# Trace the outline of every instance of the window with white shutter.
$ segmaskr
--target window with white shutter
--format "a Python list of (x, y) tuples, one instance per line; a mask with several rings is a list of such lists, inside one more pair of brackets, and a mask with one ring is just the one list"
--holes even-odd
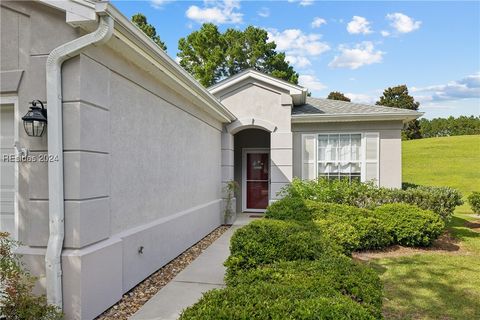
[(318, 177), (324, 177), (330, 179), (336, 179), (345, 178), (351, 180), (369, 181), (373, 180), (378, 183), (379, 153), (379, 134), (375, 132), (367, 133), (336, 133), (306, 134), (302, 135), (302, 179), (314, 179)]
[(316, 149), (316, 135), (312, 134), (307, 135), (303, 135), (302, 138), (302, 179), (307, 180), (315, 179), (316, 177), (315, 169), (316, 157), (315, 153)]
[(375, 132), (369, 132), (364, 134), (365, 159), (364, 164), (364, 176), (363, 181), (373, 181), (378, 184), (379, 180), (379, 133)]

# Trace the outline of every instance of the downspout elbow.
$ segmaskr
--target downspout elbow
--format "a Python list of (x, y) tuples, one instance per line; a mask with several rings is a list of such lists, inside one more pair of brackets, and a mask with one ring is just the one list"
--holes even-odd
[(79, 54), (83, 50), (92, 45), (99, 45), (108, 41), (113, 34), (114, 22), (110, 16), (100, 16), (98, 28), (93, 32), (64, 44), (52, 50), (47, 59), (46, 66), (46, 81), (48, 116), (48, 153), (57, 156), (58, 161), (48, 163), (49, 209), (49, 236), (45, 260), (47, 284), (47, 298), (48, 302), (60, 308), (63, 308), (62, 283), (62, 274), (61, 257), (64, 239), (64, 198), (63, 131), (61, 73), (61, 68), (64, 61)]

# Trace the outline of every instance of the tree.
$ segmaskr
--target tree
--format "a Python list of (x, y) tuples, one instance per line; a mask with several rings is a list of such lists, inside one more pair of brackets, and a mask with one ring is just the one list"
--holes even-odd
[(331, 91), (327, 97), (327, 99), (333, 100), (337, 100), (351, 102), (350, 98), (346, 97), (343, 93), (336, 91)]
[(380, 98), (376, 103), (376, 105), (380, 105), (390, 107), (413, 110), (418, 110), (420, 103), (415, 101), (413, 97), (409, 95), (408, 89), (406, 85), (398, 85), (400, 86), (390, 87), (384, 90), (383, 94)]
[(139, 28), (149, 37), (162, 49), (165, 51), (167, 50), (167, 46), (166, 45), (160, 38), (157, 34), (156, 31), (155, 27), (147, 22), (147, 20), (146, 16), (140, 13), (136, 13), (138, 14), (133, 15), (131, 19), (132, 22)]
[[(390, 87), (384, 90), (383, 94), (380, 98), (376, 103), (376, 105), (380, 105), (390, 107), (413, 110), (418, 110), (420, 103), (415, 101), (413, 97), (409, 94), (408, 89), (406, 85), (398, 85), (400, 86)], [(401, 136), (405, 139), (417, 139), (421, 138), (420, 125), (418, 120), (413, 120), (405, 125)]]
[(250, 68), (263, 72), (295, 84), (298, 84), (298, 75), (287, 61), (284, 53), (275, 51), (277, 45), (268, 39), (268, 35), (265, 30), (251, 26), (242, 31), (230, 27), (222, 34), (215, 25), (210, 23), (204, 23), (199, 30), (193, 32), (185, 38), (179, 39), (178, 54), (181, 65), (206, 87), (213, 85), (223, 78), (231, 76)]
[(193, 32), (185, 38), (180, 38), (178, 46), (179, 51), (177, 55), (180, 59), (180, 64), (185, 70), (191, 74), (203, 85), (207, 87), (216, 83), (223, 75), (222, 65), (225, 63), (225, 39), (214, 24), (206, 23), (197, 31)]

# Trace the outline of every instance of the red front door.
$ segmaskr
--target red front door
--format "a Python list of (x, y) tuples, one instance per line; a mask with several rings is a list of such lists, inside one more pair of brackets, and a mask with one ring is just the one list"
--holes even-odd
[(269, 154), (264, 152), (247, 152), (246, 157), (246, 210), (263, 210), (268, 206), (269, 192), (268, 188), (269, 182)]

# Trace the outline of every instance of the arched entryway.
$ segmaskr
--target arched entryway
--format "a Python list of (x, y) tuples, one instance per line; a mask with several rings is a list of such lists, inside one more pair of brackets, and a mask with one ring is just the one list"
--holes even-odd
[(270, 198), (270, 132), (265, 130), (255, 128), (242, 130), (234, 134), (234, 179), (240, 187), (237, 196), (236, 208), (238, 212), (246, 211), (247, 212), (263, 212), (268, 205)]

